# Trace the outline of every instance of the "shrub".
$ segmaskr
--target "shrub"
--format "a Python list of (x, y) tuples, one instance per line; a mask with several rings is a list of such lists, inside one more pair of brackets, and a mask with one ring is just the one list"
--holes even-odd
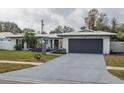
[(42, 52), (42, 48), (33, 48), (29, 49), (30, 51), (35, 52)]
[(35, 55), (34, 53), (34, 58), (39, 61), (40, 61), (41, 57), (41, 54), (37, 53)]
[(63, 48), (63, 49), (54, 50), (52, 53), (62, 54), (66, 54), (66, 49)]
[(17, 44), (14, 46), (15, 50), (22, 50), (22, 45), (21, 44)]
[(33, 32), (26, 32), (24, 35), (23, 39), (26, 43), (27, 42), (28, 45), (32, 48), (36, 48), (37, 42), (37, 37), (35, 37), (35, 33)]
[(53, 51), (53, 48), (52, 50), (49, 46), (46, 50), (48, 52)]

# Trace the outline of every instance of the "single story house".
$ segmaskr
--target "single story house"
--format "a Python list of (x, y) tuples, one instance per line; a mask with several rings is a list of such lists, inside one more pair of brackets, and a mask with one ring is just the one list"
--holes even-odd
[[(57, 34), (36, 34), (36, 37), (38, 37), (38, 41), (40, 42), (45, 38), (47, 42), (47, 48), (54, 49), (62, 49), (62, 48), (66, 49), (66, 52), (69, 53), (88, 53), (105, 54), (109, 54), (110, 52), (110, 36), (117, 35), (114, 33), (99, 31), (89, 30), (85, 30), (81, 32), (73, 32)], [(24, 50), (28, 50), (29, 48), (29, 46), (25, 43), (27, 42), (23, 42), (22, 37), (23, 39), (23, 34), (17, 34), (15, 35), (11, 33), (7, 33), (5, 34), (4, 32), (4, 37), (1, 37), (3, 35), (0, 35), (0, 50), (1, 49), (14, 50), (15, 43), (16, 44), (22, 44)], [(0, 34), (2, 34), (1, 32)]]
[[(26, 42), (24, 42), (23, 38), (24, 34), (15, 34), (8, 32), (1, 32), (0, 35), (0, 49), (7, 50), (15, 50), (14, 46), (17, 44), (21, 44), (23, 49), (23, 50), (27, 50), (31, 48), (30, 47)], [(48, 50), (48, 48), (52, 50), (57, 49), (61, 49), (62, 47), (62, 38), (57, 36), (56, 34), (38, 34), (34, 35), (38, 38), (38, 42), (41, 43), (42, 43), (42, 39), (45, 39), (46, 41), (46, 47)]]

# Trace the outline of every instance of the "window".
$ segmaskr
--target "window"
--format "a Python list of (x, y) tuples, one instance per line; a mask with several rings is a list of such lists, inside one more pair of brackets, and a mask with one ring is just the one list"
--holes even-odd
[(22, 40), (22, 48), (24, 48), (24, 40)]
[(22, 45), (22, 48), (24, 48), (24, 40), (20, 39), (16, 39), (16, 45)]
[(19, 40), (17, 38), (16, 40), (16, 45), (20, 44), (19, 43)]
[(27, 44), (27, 49), (31, 48), (29, 44)]
[(18, 39), (16, 39), (16, 44), (19, 45), (17, 44), (22, 44), (22, 40)]

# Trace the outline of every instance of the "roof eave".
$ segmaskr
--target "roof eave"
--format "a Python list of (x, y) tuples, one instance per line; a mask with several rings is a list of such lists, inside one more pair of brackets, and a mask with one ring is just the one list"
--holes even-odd
[(76, 34), (78, 35), (73, 35), (69, 34), (71, 35), (67, 34), (69, 35), (57, 35), (60, 36), (116, 36), (116, 34), (97, 34), (93, 35), (89, 34), (80, 35)]
[[(5, 36), (8, 38), (23, 38), (23, 36)], [(42, 37), (40, 36), (35, 36), (38, 37)]]

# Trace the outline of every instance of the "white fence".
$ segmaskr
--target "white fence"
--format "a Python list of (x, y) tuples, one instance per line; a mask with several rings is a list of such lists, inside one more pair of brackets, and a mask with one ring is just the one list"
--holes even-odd
[(111, 48), (110, 47), (111, 51), (112, 52), (124, 52), (124, 42), (111, 42), (111, 46), (110, 44)]

